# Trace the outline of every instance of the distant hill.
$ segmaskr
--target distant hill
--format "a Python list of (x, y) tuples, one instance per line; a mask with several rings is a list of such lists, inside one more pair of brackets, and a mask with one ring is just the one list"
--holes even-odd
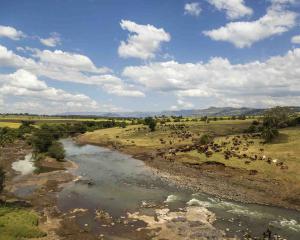
[[(209, 107), (211, 108), (203, 109), (181, 110), (172, 111), (150, 112), (69, 112), (60, 114), (58, 115), (71, 116), (73, 115), (76, 116), (80, 115), (85, 116), (92, 116), (115, 117), (126, 117), (143, 118), (149, 116), (163, 116), (161, 115), (170, 116), (185, 116), (183, 117), (192, 116), (197, 116), (199, 117), (204, 116), (208, 116), (212, 117), (217, 116), (222, 116), (255, 115), (259, 115), (263, 113), (266, 109), (251, 108), (244, 107), (240, 108), (226, 107)], [(295, 111), (300, 112), (300, 107), (292, 107)]]

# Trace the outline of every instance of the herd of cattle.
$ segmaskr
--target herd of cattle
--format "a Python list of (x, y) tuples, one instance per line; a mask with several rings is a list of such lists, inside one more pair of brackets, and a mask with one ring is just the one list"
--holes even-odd
[[(250, 146), (255, 144), (255, 140), (261, 139), (260, 133), (250, 134), (246, 134), (224, 137), (223, 140), (216, 141), (212, 140), (205, 144), (200, 144), (199, 139), (203, 133), (196, 133), (189, 131), (187, 125), (169, 125), (167, 127), (160, 129), (163, 132), (168, 132), (167, 137), (159, 138), (160, 143), (163, 147), (157, 149), (156, 154), (157, 157), (161, 157), (171, 162), (174, 162), (179, 153), (187, 153), (192, 151), (196, 151), (201, 154), (204, 154), (206, 158), (209, 158), (213, 160), (213, 156), (217, 153), (222, 154), (225, 160), (229, 160), (233, 158), (239, 159), (248, 165), (255, 161), (264, 161), (269, 164), (273, 164), (282, 169), (288, 169), (288, 166), (282, 161), (268, 157), (264, 153), (263, 142), (258, 142), (262, 147), (254, 153), (251, 152)], [(143, 131), (147, 129), (142, 127), (142, 128), (131, 129), (134, 131)]]

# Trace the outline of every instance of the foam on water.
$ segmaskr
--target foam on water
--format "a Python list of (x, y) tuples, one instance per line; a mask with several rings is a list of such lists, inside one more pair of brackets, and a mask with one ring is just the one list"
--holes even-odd
[(200, 206), (208, 208), (206, 207), (212, 207), (212, 204), (209, 202), (205, 201), (201, 201), (195, 198), (192, 199), (187, 202), (188, 207), (189, 206)]
[(289, 220), (284, 218), (282, 219), (277, 221), (273, 221), (269, 224), (275, 227), (286, 227), (296, 232), (300, 232), (300, 223), (293, 219), (289, 219)]
[(36, 168), (34, 165), (33, 159), (32, 157), (32, 153), (30, 153), (25, 156), (24, 160), (20, 160), (12, 163), (12, 168), (16, 171), (20, 172), (22, 176), (23, 175), (26, 175), (32, 173), (33, 173)]
[(174, 202), (180, 199), (175, 195), (169, 195), (165, 201), (163, 202), (168, 203)]
[(253, 211), (248, 209), (247, 207), (239, 205), (239, 204), (229, 202), (211, 198), (208, 198), (209, 201), (202, 201), (196, 198), (193, 198), (187, 202), (187, 205), (192, 206), (200, 206), (208, 208), (213, 208), (222, 209), (229, 213), (235, 214), (237, 215), (250, 216), (256, 218), (267, 218), (272, 217), (271, 215), (257, 211)]

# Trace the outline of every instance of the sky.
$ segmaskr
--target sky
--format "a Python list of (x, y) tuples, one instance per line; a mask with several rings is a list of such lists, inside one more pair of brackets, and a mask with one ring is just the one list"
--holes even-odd
[(57, 114), (67, 112), (106, 112), (153, 111), (208, 108), (212, 106), (219, 107), (251, 107), (262, 108), (280, 105), (291, 106), (300, 106), (300, 0), (152, 0), (45, 0), (41, 1), (31, 0), (22, 1), (12, 0), (0, 0), (0, 113), (22, 113)]

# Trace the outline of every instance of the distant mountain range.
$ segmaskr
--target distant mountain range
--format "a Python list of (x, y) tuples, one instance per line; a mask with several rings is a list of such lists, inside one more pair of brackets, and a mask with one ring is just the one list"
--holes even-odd
[[(65, 116), (79, 116), (77, 115), (86, 116), (92, 116), (115, 117), (123, 117), (142, 118), (150, 116), (163, 116), (161, 115), (170, 116), (185, 116), (183, 117), (192, 116), (199, 116), (197, 117), (206, 116), (213, 117), (224, 116), (228, 116), (251, 115), (259, 115), (263, 113), (266, 109), (251, 108), (244, 107), (240, 108), (226, 107), (209, 107), (211, 108), (203, 109), (181, 110), (172, 111), (150, 112), (70, 112), (59, 114)], [(300, 107), (291, 107), (295, 112), (300, 112)]]

